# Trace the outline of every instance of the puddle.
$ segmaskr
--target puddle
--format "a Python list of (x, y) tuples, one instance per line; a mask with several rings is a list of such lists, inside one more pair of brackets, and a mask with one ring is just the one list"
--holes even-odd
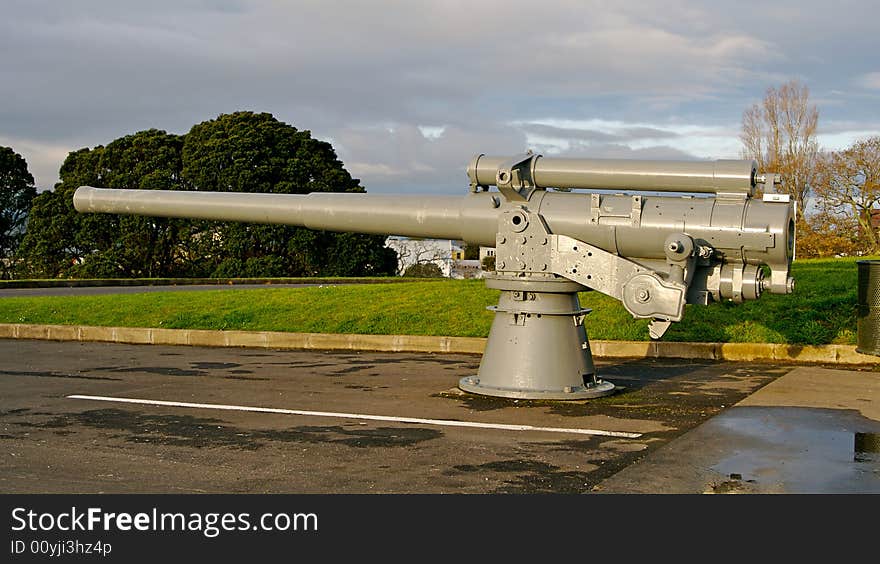
[(17, 376), (28, 377), (51, 378), (76, 379), (87, 380), (97, 380), (116, 381), (120, 380), (119, 378), (92, 376), (77, 375), (47, 371), (18, 371), (0, 370), (0, 376)]
[(141, 372), (167, 376), (204, 376), (208, 374), (200, 370), (194, 370), (182, 369), (174, 367), (157, 367), (153, 366), (135, 367), (119, 367), (111, 366), (109, 367), (98, 367), (91, 369), (95, 371), (108, 371), (123, 373), (137, 373)]
[(880, 433), (860, 433), (858, 432), (854, 434), (854, 441), (853, 449), (854, 453), (853, 462), (880, 462)]
[(232, 380), (253, 381), (269, 381), (272, 379), (268, 378), (254, 377), (234, 375), (224, 377), (224, 379)]
[(336, 370), (329, 374), (331, 376), (341, 375), (353, 373), (358, 372), (364, 370), (375, 368), (374, 364), (367, 364), (365, 365), (361, 365), (351, 366), (337, 370)]
[(591, 483), (588, 471), (565, 471), (554, 465), (545, 462), (526, 459), (502, 460), (476, 465), (454, 465), (451, 471), (447, 471), (446, 475), (454, 476), (456, 472), (463, 473), (477, 473), (484, 474), (491, 473), (502, 480), (502, 484), (493, 493), (523, 494), (540, 493), (582, 493), (590, 488)]
[(780, 408), (738, 407), (715, 419), (730, 434), (731, 454), (711, 468), (726, 478), (725, 487), (741, 485), (748, 491), (792, 493), (880, 493), (880, 423), (863, 417), (854, 411), (805, 408)]
[(199, 448), (220, 448), (225, 447), (243, 450), (256, 450), (272, 443), (340, 444), (355, 448), (409, 447), (442, 437), (443, 433), (435, 429), (414, 426), (369, 428), (359, 426), (350, 430), (340, 426), (299, 426), (286, 429), (253, 430), (237, 428), (217, 418), (202, 418), (189, 415), (171, 415), (145, 414), (117, 409), (102, 409), (75, 413), (64, 413), (42, 423), (18, 423), (21, 427), (47, 429), (72, 432), (79, 426), (108, 431), (111, 437), (134, 443)]
[(239, 368), (241, 365), (237, 363), (227, 362), (190, 362), (191, 366), (195, 369), (205, 370), (218, 369), (222, 369)]

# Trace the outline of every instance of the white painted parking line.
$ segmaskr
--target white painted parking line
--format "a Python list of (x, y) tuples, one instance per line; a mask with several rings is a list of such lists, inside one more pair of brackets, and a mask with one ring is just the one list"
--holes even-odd
[(72, 399), (159, 406), (205, 409), (267, 413), (290, 415), (325, 417), (406, 423), (413, 423), (443, 426), (493, 429), (515, 431), (532, 431), (562, 433), (627, 438), (639, 438), (643, 434), (626, 432), (573, 428), (535, 427), (537, 426), (473, 422), (452, 420), (418, 418), (332, 412), (311, 411), (261, 407), (169, 401), (101, 396), (77, 395), (68, 395), (67, 399)]

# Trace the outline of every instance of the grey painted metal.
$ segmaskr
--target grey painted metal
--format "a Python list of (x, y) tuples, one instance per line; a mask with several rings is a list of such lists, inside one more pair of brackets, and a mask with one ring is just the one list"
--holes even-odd
[(880, 260), (863, 260), (857, 262), (858, 274), (857, 306), (858, 310), (857, 323), (857, 352), (880, 356)]
[[(757, 162), (750, 160), (677, 161), (607, 159), (577, 159), (551, 158), (534, 155), (528, 162), (528, 174), (534, 186), (541, 188), (629, 190), (705, 193), (742, 193), (753, 196), (757, 182)], [(498, 179), (498, 169), (524, 162), (528, 153), (514, 164), (509, 158), (477, 155), (468, 166), (467, 173), (472, 183), (482, 186), (493, 186), (503, 182), (504, 178)]]
[[(685, 232), (701, 245), (711, 247), (723, 261), (736, 265), (769, 265), (773, 274), (768, 289), (774, 293), (789, 293), (788, 269), (793, 253), (794, 214), (788, 204), (749, 199), (727, 201), (718, 198), (560, 193), (536, 190), (527, 202), (529, 210), (541, 216), (550, 232), (587, 242), (610, 253), (638, 260), (665, 259), (664, 241), (670, 233)], [(108, 189), (80, 187), (73, 197), (77, 211), (207, 219), (304, 226), (312, 229), (462, 240), (485, 246), (495, 246), (499, 218), (509, 207), (502, 209), (499, 195), (488, 192), (474, 193), (464, 196), (433, 196), (315, 193), (304, 195)], [(719, 281), (710, 289), (716, 299), (738, 299), (735, 292), (721, 291)], [(657, 268), (666, 270), (662, 262)]]
[(568, 400), (593, 398), (614, 393), (614, 385), (597, 377), (583, 320), (590, 310), (581, 308), (576, 291), (585, 289), (564, 279), (538, 281), (507, 279), (494, 277), (486, 281), (489, 287), (501, 290), (499, 304), (489, 308), (495, 315), (478, 375), (460, 379), (459, 387), (467, 392), (503, 397), (527, 399)]
[[(508, 158), (476, 156), (468, 166), (472, 193), (462, 196), (385, 195), (321, 193), (302, 195), (99, 189), (80, 186), (73, 198), (77, 211), (209, 219), (293, 225), (324, 230), (463, 240), (496, 248), (496, 273), (486, 283), (502, 293), (478, 375), (461, 380), (461, 389), (494, 396), (540, 399), (579, 399), (612, 393), (613, 385), (596, 378), (577, 292), (589, 288), (619, 299), (634, 317), (650, 319), (651, 338), (660, 338), (672, 323), (682, 320), (685, 304), (758, 299), (763, 291), (786, 294), (795, 288), (790, 273), (794, 240), (794, 210), (789, 202), (752, 199), (758, 180), (777, 184), (775, 175), (757, 175), (753, 161), (686, 162), (597, 160), (544, 158), (531, 152)], [(571, 189), (612, 189), (629, 193), (571, 193)]]
[(163, 217), (179, 217), (270, 224), (296, 225), (319, 230), (376, 234), (391, 234), (418, 237), (483, 241), (489, 245), (494, 239), (494, 224), (497, 213), (488, 194), (472, 199), (464, 199), (459, 196), (434, 196), (430, 197), (341, 193), (283, 194), (107, 189), (79, 187), (74, 195), (74, 206), (78, 211), (129, 214)]
[[(670, 234), (663, 243), (669, 264), (669, 270), (665, 277), (654, 270), (580, 240), (551, 233), (540, 216), (523, 207), (515, 207), (501, 214), (496, 242), (496, 272), (511, 279), (525, 273), (530, 279), (551, 276), (560, 276), (620, 300), (632, 316), (653, 319), (661, 322), (652, 327), (651, 335), (659, 338), (668, 326), (665, 322), (681, 321), (687, 299), (687, 284), (685, 278), (691, 278), (694, 271), (694, 241), (685, 234)], [(675, 254), (683, 255), (680, 260)]]

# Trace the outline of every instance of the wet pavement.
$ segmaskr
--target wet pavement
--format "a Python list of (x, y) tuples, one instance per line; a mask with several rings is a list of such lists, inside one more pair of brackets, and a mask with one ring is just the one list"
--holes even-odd
[(800, 367), (762, 388), (733, 407), (667, 445), (650, 458), (625, 470), (603, 483), (598, 489), (610, 493), (663, 491), (679, 493), (880, 493), (880, 372)]
[(651, 493), (661, 491), (668, 493), (880, 493), (880, 423), (851, 413), (811, 408), (771, 407), (736, 407), (716, 417), (672, 444), (649, 461), (621, 473), (600, 486), (599, 490), (611, 493)]
[[(803, 397), (799, 403), (780, 408), (777, 396), (788, 397), (789, 375), (815, 384), (815, 369), (767, 364), (654, 359), (597, 363), (602, 377), (624, 387), (617, 395), (584, 402), (531, 402), (466, 395), (455, 389), (459, 378), (476, 372), (480, 356), (459, 355), (222, 349), (17, 340), (0, 340), (0, 492), (57, 492), (526, 493), (584, 493), (594, 491), (877, 491), (879, 463), (875, 454), (879, 399), (876, 389), (861, 384), (878, 380), (878, 372), (831, 371), (842, 383), (834, 406)], [(118, 403), (117, 398), (175, 403), (171, 405)], [(580, 434), (595, 431), (640, 435), (636, 437)], [(862, 410), (838, 406), (859, 399)], [(552, 429), (511, 430), (505, 424)], [(99, 396), (108, 400), (72, 399), (71, 395)], [(760, 397), (771, 398), (773, 405), (761, 405)], [(262, 412), (232, 410), (258, 407)], [(449, 426), (451, 422), (482, 427)]]
[(737, 433), (743, 442), (750, 441), (754, 444), (730, 453), (711, 468), (736, 485), (751, 483), (756, 491), (800, 493), (818, 492), (841, 493), (880, 493), (880, 450), (878, 440), (880, 436), (880, 423), (856, 416), (843, 416), (834, 410), (819, 410), (811, 408), (766, 408), (745, 407), (734, 409), (707, 423), (707, 431), (718, 425), (723, 426), (724, 433)]

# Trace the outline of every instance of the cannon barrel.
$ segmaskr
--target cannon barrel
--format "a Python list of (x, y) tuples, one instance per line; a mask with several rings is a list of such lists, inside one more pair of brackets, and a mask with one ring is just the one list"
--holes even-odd
[(485, 245), (494, 244), (497, 219), (489, 194), (479, 194), (472, 198), (453, 196), (380, 195), (357, 193), (312, 193), (303, 195), (287, 194), (111, 189), (104, 189), (84, 186), (77, 189), (74, 195), (74, 206), (79, 212), (130, 214), (147, 216), (204, 219), (298, 226), (319, 230), (373, 234), (390, 234), (414, 237), (468, 240)]
[[(191, 218), (298, 226), (320, 230), (427, 238), (455, 239), (485, 246), (495, 246), (499, 217), (503, 210), (496, 193), (478, 192), (462, 196), (386, 195), (339, 193), (281, 194), (113, 189), (82, 186), (74, 194), (74, 205), (77, 211), (167, 217)], [(611, 253), (636, 259), (664, 259), (664, 241), (670, 233), (684, 231), (697, 240), (703, 241), (730, 259), (754, 265), (768, 264), (773, 270), (787, 269), (793, 255), (794, 219), (790, 205), (751, 199), (729, 201), (703, 197), (645, 196), (636, 198), (612, 194), (566, 193), (536, 191), (528, 205), (543, 218), (551, 232), (587, 242)], [(786, 293), (780, 286), (770, 291)]]
[[(757, 299), (763, 291), (786, 294), (795, 288), (789, 273), (794, 253), (794, 207), (783, 197), (753, 198), (758, 183), (775, 185), (775, 176), (758, 177), (754, 161), (674, 162), (545, 158), (530, 152), (509, 158), (475, 156), (467, 170), (472, 190), (465, 196), (381, 195), (354, 193), (282, 194), (77, 188), (73, 204), (78, 211), (290, 225), (322, 230), (458, 240), (496, 248), (496, 270), (487, 276), (487, 285), (501, 293), (478, 375), (461, 379), (462, 390), (486, 395), (532, 399), (584, 399), (613, 393), (614, 385), (597, 378), (583, 321), (589, 310), (581, 308), (577, 293), (589, 288), (618, 299), (632, 316), (651, 320), (648, 327), (652, 338), (660, 338), (672, 323), (683, 320), (686, 303), (706, 305), (712, 301)], [(574, 192), (570, 189), (591, 189), (592, 193)]]
[[(675, 161), (608, 159), (584, 159), (536, 157), (530, 161), (530, 173), (536, 186), (545, 188), (626, 190), (664, 192), (719, 193), (741, 193), (753, 195), (757, 184), (757, 163), (751, 160)], [(474, 157), (466, 171), (472, 183), (483, 186), (498, 185), (497, 173), (510, 158), (504, 157), (492, 157), (480, 154)]]

